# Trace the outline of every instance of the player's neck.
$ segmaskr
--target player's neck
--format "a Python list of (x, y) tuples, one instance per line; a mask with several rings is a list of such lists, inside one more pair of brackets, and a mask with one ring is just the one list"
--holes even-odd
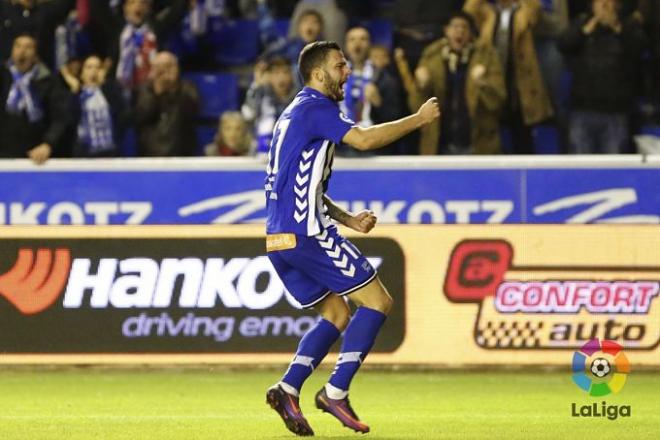
[(310, 88), (327, 97), (328, 96), (326, 92), (324, 90), (323, 86), (315, 83), (309, 83), (305, 85), (305, 87)]

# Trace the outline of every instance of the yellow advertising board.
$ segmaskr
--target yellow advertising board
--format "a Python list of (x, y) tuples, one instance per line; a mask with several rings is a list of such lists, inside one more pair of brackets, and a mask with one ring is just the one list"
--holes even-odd
[[(634, 365), (660, 365), (660, 300), (658, 296), (660, 283), (660, 230), (657, 226), (499, 225), (495, 226), (410, 226), (402, 228), (381, 228), (378, 233), (394, 235), (405, 248), (406, 280), (407, 337), (396, 355), (396, 362), (459, 365), (549, 365), (570, 363), (570, 353), (592, 338), (613, 340), (624, 346)], [(386, 361), (381, 355), (370, 360)]]
[[(660, 228), (655, 226), (594, 225), (495, 225), (491, 226), (396, 225), (379, 226), (366, 236), (343, 230), (367, 256), (378, 262), (400, 312), (386, 324), (377, 350), (368, 357), (371, 364), (424, 364), (454, 366), (509, 365), (564, 365), (570, 363), (572, 353), (593, 338), (612, 340), (624, 346), (632, 365), (660, 365)], [(0, 363), (235, 363), (258, 364), (288, 362), (296, 347), (297, 333), (283, 338), (278, 329), (259, 340), (261, 325), (276, 315), (302, 332), (311, 318), (301, 315), (284, 316), (283, 310), (302, 312), (288, 305), (271, 280), (259, 289), (241, 293), (239, 287), (262, 283), (263, 274), (269, 275), (261, 226), (222, 226), (10, 227), (0, 229), (0, 308), (1, 322), (19, 328), (21, 336), (4, 327)], [(212, 264), (229, 266), (230, 259), (246, 273), (244, 279), (233, 273), (232, 296), (216, 289), (217, 297), (198, 292), (212, 276)], [(187, 326), (228, 324), (229, 319), (236, 330), (233, 340), (222, 340), (222, 333), (192, 335)], [(71, 331), (53, 328), (49, 344), (42, 346), (30, 327), (38, 324), (44, 326), (66, 322)], [(118, 332), (115, 339), (96, 340), (90, 325), (100, 325), (107, 317), (109, 327), (98, 335)], [(20, 283), (21, 279), (40, 271), (40, 283)], [(107, 290), (100, 289), (100, 272), (109, 270)], [(27, 302), (24, 296), (36, 293), (50, 298)], [(167, 276), (172, 290), (163, 290)], [(174, 271), (172, 276), (165, 274), (166, 267)], [(205, 321), (194, 315), (203, 311)], [(153, 285), (144, 280), (153, 275)], [(75, 335), (85, 331), (87, 339)], [(59, 278), (45, 274), (59, 272)]]

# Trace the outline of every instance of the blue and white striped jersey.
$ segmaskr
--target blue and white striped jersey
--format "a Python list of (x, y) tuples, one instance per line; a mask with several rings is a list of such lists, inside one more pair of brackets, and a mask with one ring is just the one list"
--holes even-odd
[(315, 89), (305, 87), (296, 96), (292, 102), (283, 112), (276, 123), (269, 152), (269, 160), (265, 185), (267, 205), (267, 233), (292, 233), (309, 236), (316, 235), (330, 225), (330, 220), (325, 214), (326, 208), (322, 199), (330, 177), (335, 146), (355, 124), (340, 112), (339, 105)]

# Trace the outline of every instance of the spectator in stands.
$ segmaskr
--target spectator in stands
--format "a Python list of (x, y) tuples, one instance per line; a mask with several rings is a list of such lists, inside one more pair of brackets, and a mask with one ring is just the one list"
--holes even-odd
[(371, 45), (369, 52), (369, 59), (376, 69), (385, 70), (391, 67), (391, 59), (389, 50), (387, 47), (380, 45)]
[(568, 27), (568, 0), (543, 0), (538, 23), (534, 32), (534, 37), (536, 45), (536, 51), (543, 76), (555, 108), (558, 110), (561, 103), (561, 78), (564, 71), (564, 60), (557, 46), (560, 34)]
[(72, 59), (80, 59), (93, 52), (88, 31), (84, 26), (88, 21), (88, 15), (79, 14), (78, 10), (71, 10), (64, 22), (57, 26), (54, 32), (54, 44), (55, 48), (54, 53), (55, 57), (54, 67), (53, 71), (58, 70)]
[(402, 51), (398, 50), (395, 56), (409, 95), (409, 107), (414, 108), (432, 96), (436, 96), (441, 102), (442, 115), (438, 124), (432, 124), (422, 129), (420, 148), (421, 154), (494, 154), (500, 152), (499, 122), (500, 112), (505, 102), (506, 94), (504, 77), (498, 55), (492, 45), (486, 44), (474, 43), (474, 34), (476, 30), (471, 16), (461, 11), (453, 14), (445, 28), (446, 37), (432, 44), (424, 50), (413, 79)]
[[(401, 94), (401, 87), (394, 75), (384, 67), (380, 69), (376, 67), (369, 57), (371, 49), (371, 41), (369, 32), (365, 27), (357, 26), (350, 29), (346, 34), (344, 50), (351, 69), (351, 73), (345, 85), (345, 99), (340, 104), (343, 113), (362, 127), (368, 127), (375, 124), (389, 121), (400, 118), (403, 112)], [(354, 148), (341, 153), (355, 154)]]
[[(371, 117), (374, 124), (382, 123), (401, 118), (407, 113), (406, 94), (399, 77), (391, 61), (390, 52), (387, 47), (379, 45), (372, 45), (369, 51), (369, 59), (374, 67), (374, 74), (372, 81), (378, 93), (377, 102), (372, 106)], [(418, 154), (417, 142), (416, 138), (409, 135), (395, 142), (389, 146), (377, 150), (378, 155), (409, 155)]]
[(270, 58), (283, 57), (289, 60), (293, 66), (297, 64), (298, 57), (302, 49), (307, 44), (319, 40), (324, 32), (324, 21), (321, 15), (314, 10), (307, 10), (299, 14), (297, 18), (293, 22), (297, 31), (296, 35), (287, 39), (283, 37), (279, 36), (272, 18), (266, 9), (262, 9), (262, 14), (260, 17), (260, 29), (262, 42), (266, 48), (261, 58), (266, 60)]
[(371, 114), (372, 106), (379, 106), (383, 105), (380, 93), (373, 81), (375, 67), (368, 57), (371, 43), (369, 31), (360, 25), (352, 28), (346, 33), (344, 51), (348, 60), (351, 73), (345, 85), (345, 99), (340, 104), (343, 113), (360, 126), (367, 127), (373, 125)]
[(280, 115), (289, 104), (298, 91), (295, 85), (291, 63), (285, 58), (275, 58), (268, 61), (259, 62), (255, 67), (254, 80), (247, 93), (245, 102), (241, 108), (244, 119), (253, 125), (257, 143), (256, 154), (267, 154), (270, 144), (275, 123)]
[(154, 59), (149, 81), (138, 89), (136, 104), (134, 110), (134, 116), (138, 137), (138, 155), (143, 156), (190, 156), (196, 153), (196, 133), (195, 129), (199, 106), (199, 99), (197, 91), (193, 84), (180, 78), (179, 66), (176, 56), (169, 52), (159, 52)]
[(30, 157), (38, 165), (51, 157), (62, 139), (70, 120), (67, 105), (66, 93), (58, 87), (46, 66), (38, 61), (36, 38), (30, 35), (20, 35), (14, 39), (9, 62), (0, 66), (0, 156), (18, 158)]
[(635, 94), (635, 80), (642, 50), (645, 40), (640, 23), (636, 20), (621, 21), (620, 12), (621, 2), (617, 0), (593, 0), (591, 14), (578, 17), (561, 37), (560, 48), (569, 60), (573, 76), (571, 111), (569, 126), (569, 139), (571, 153), (626, 153), (630, 135), (628, 116), (634, 102)]
[[(537, 24), (534, 31), (535, 46), (540, 67), (546, 87), (554, 109), (554, 120), (552, 124), (556, 130), (557, 138), (557, 144), (552, 146), (557, 148), (557, 152), (568, 152), (567, 129), (568, 99), (565, 84), (562, 88), (562, 79), (566, 71), (564, 59), (558, 48), (558, 39), (562, 32), (569, 26), (569, 0), (541, 0), (541, 8)], [(539, 131), (534, 135), (539, 137)]]
[(442, 28), (447, 22), (452, 13), (460, 10), (465, 0), (395, 0), (392, 15), (394, 20), (395, 30), (395, 44), (404, 50), (411, 68), (415, 68), (424, 48), (436, 40), (442, 37)]
[(73, 152), (73, 157), (109, 157), (118, 156), (124, 116), (124, 105), (120, 88), (115, 79), (107, 76), (107, 66), (96, 54), (85, 58), (80, 71), (77, 75), (66, 65), (61, 68), (61, 74), (73, 96), (72, 104), (73, 116), (75, 122), (75, 133), (71, 141)]
[(504, 123), (510, 128), (513, 152), (519, 154), (533, 154), (533, 129), (535, 125), (546, 121), (552, 117), (554, 112), (540, 69), (534, 43), (534, 29), (538, 21), (541, 7), (540, 0), (498, 0), (492, 5), (485, 0), (466, 0), (464, 10), (474, 17), (480, 30), (480, 44), (493, 46), (498, 52), (505, 76), (507, 91), (507, 99), (504, 111)]
[(34, 36), (40, 51), (40, 59), (51, 69), (54, 65), (54, 58), (55, 52), (53, 43), (55, 28), (64, 21), (69, 13), (75, 6), (77, 0), (51, 0), (46, 2), (34, 0), (1, 0), (0, 5), (0, 59), (5, 60), (9, 58), (14, 40), (18, 35), (29, 34)]
[(187, 11), (189, 6), (189, 0), (171, 0), (171, 4), (156, 15), (152, 13), (152, 0), (125, 0), (123, 4), (123, 17), (112, 14), (108, 1), (85, 0), (89, 1), (90, 21), (90, 27), (93, 31), (97, 50), (112, 59), (116, 73), (116, 78), (125, 90), (125, 96), (129, 97), (134, 89), (147, 81), (152, 63), (159, 47), (166, 35), (179, 25)]
[(234, 111), (226, 111), (221, 116), (219, 120), (218, 131), (212, 143), (205, 146), (204, 152), (208, 156), (245, 156), (251, 154), (253, 147), (253, 140), (246, 122), (240, 112)]
[[(345, 14), (337, 5), (336, 0), (300, 0), (296, 6), (291, 21), (292, 25), (289, 29), (289, 38), (293, 38), (300, 33), (298, 24), (301, 18), (311, 10), (316, 12), (322, 18), (323, 26), (323, 35), (325, 39), (340, 42), (344, 38), (347, 28), (347, 18)], [(309, 42), (316, 41), (311, 39)]]

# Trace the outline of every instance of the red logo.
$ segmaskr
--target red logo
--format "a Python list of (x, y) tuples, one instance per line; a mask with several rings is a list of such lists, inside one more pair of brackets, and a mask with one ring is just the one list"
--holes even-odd
[(47, 249), (41, 248), (36, 251), (36, 258), (34, 249), (20, 248), (15, 265), (7, 272), (0, 276), (0, 296), (3, 296), (21, 312), (26, 315), (38, 313), (50, 307), (61, 294), (68, 278), (71, 264), (71, 253), (69, 249)]
[(505, 275), (511, 264), (513, 256), (513, 250), (510, 244), (503, 240), (465, 240), (458, 244), (453, 250), (450, 260), (444, 288), (447, 298), (454, 302), (478, 302), (495, 292), (504, 279)]

